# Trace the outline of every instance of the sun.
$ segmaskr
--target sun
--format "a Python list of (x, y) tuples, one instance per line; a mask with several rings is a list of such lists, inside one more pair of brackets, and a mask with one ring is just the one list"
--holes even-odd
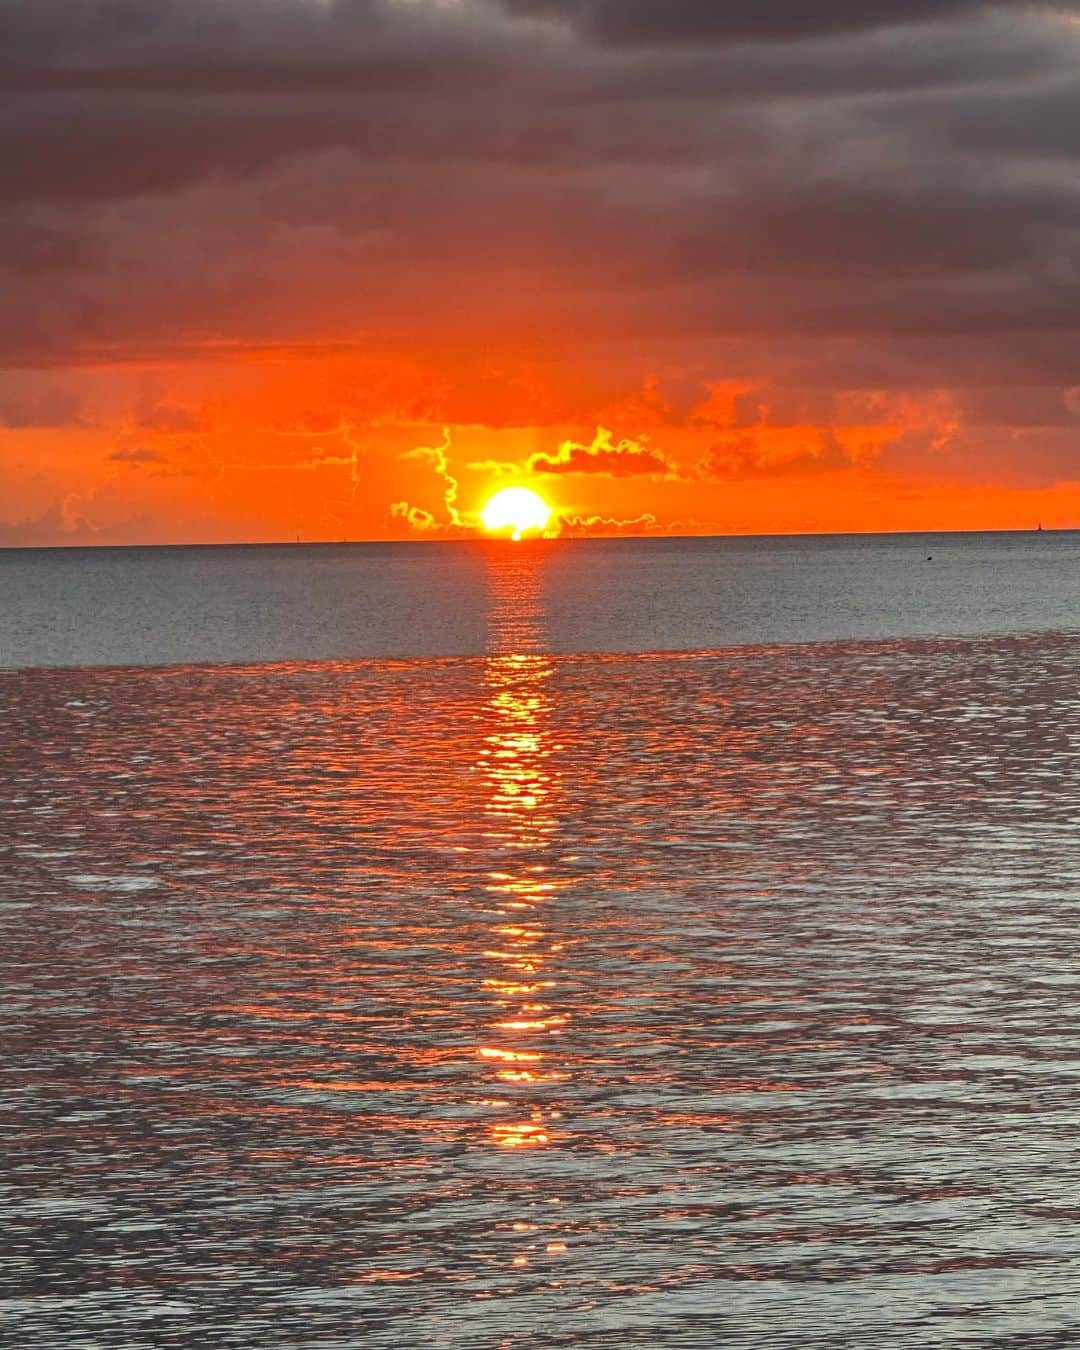
[(512, 530), (514, 539), (519, 540), (527, 531), (543, 531), (548, 527), (552, 513), (551, 508), (535, 491), (521, 487), (510, 487), (498, 492), (488, 500), (481, 513), (482, 524), (490, 532)]

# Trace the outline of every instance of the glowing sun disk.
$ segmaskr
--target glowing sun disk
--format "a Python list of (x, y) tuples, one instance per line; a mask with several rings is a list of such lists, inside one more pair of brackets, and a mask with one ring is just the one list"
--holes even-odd
[(526, 531), (542, 531), (547, 528), (552, 514), (549, 506), (538, 494), (527, 488), (513, 487), (501, 490), (488, 501), (481, 512), (482, 523), (488, 531), (497, 532), (509, 529), (513, 531), (513, 539), (520, 539)]

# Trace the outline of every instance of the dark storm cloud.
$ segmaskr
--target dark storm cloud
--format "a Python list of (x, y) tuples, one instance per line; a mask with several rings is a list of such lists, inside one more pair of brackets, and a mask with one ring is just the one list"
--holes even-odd
[(0, 0), (0, 93), (7, 95), (0, 123), (0, 204), (40, 200), (112, 199), (129, 195), (169, 192), (212, 175), (249, 176), (290, 157), (339, 146), (382, 158), (444, 154), (455, 135), (467, 137), (476, 116), (460, 96), (481, 78), (488, 98), (498, 83), (497, 38), (488, 27), (456, 20), (427, 5), (321, 0), (197, 0), (149, 5), (112, 0)]
[[(900, 0), (825, 0), (814, 4), (803, 0), (662, 0), (520, 0), (499, 0), (505, 10), (515, 16), (562, 19), (597, 41), (619, 45), (681, 44), (708, 41), (721, 43), (787, 41), (875, 28), (919, 24), (989, 8), (1018, 10), (1040, 8), (1038, 0)], [(1069, 8), (1067, 1), (1057, 8)]]
[(903, 382), (1001, 379), (1048, 388), (1078, 383), (1070, 351), (1080, 312), (1080, 196), (1070, 158), (1078, 148), (1080, 29), (1065, 21), (1066, 6), (945, 0), (723, 3), (718, 0), (595, 0), (591, 3), (400, 0), (0, 0), (0, 351), (11, 365), (152, 352), (208, 342), (426, 340), (558, 333), (562, 344), (638, 339), (655, 351), (682, 342), (687, 366), (721, 351), (790, 366), (798, 381)]
[(918, 108), (909, 109), (906, 124), (909, 136), (921, 139), (925, 145), (946, 147), (993, 159), (1028, 158), (1074, 160), (1080, 153), (1080, 81), (1074, 78), (1042, 88), (1013, 90), (1007, 99), (989, 89), (960, 99), (926, 98)]

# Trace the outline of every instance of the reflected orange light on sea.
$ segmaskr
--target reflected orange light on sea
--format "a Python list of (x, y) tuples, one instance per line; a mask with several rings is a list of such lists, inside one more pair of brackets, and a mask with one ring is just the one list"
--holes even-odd
[[(108, 1343), (120, 1307), (158, 1316), (166, 1301), (201, 1307), (176, 1324), (141, 1319), (147, 1334), (244, 1343), (407, 1344), (516, 1344), (535, 1327), (571, 1344), (558, 1310), (597, 1310), (579, 1343), (609, 1337), (611, 1309), (656, 1342), (685, 1340), (683, 1315), (748, 1297), (771, 1345), (793, 1325), (827, 1343), (840, 1296), (876, 1315), (900, 1289), (897, 1318), (877, 1322), (861, 1344), (897, 1344), (910, 1328), (910, 1281), (945, 1280), (947, 1306), (976, 1309), (962, 1333), (977, 1340), (989, 1316), (1006, 1340), (1029, 1333), (1031, 1312), (1067, 1324), (1076, 1283), (1060, 1252), (1076, 1170), (1062, 1006), (1071, 970), (1074, 748), (1063, 731), (1076, 698), (1077, 644), (1073, 635), (837, 643), (669, 655), (549, 657), (535, 557), (564, 548), (525, 542), (475, 550), (491, 561), (491, 654), (422, 662), (8, 673), (0, 763), (16, 790), (0, 800), (12, 904), (4, 916), (13, 1008), (2, 1047), (17, 1093), (5, 1150), (10, 1189), (2, 1210), (26, 1318), (10, 1342), (36, 1350), (71, 1341), (70, 1309), (86, 1319), (80, 1343)], [(667, 1298), (679, 1316), (651, 1321)]]
[(494, 1005), (489, 1044), (479, 1047), (477, 1055), (504, 1089), (515, 1091), (514, 1118), (495, 1121), (490, 1128), (491, 1142), (503, 1150), (541, 1149), (553, 1142), (552, 1120), (559, 1118), (547, 1097), (552, 1086), (570, 1077), (558, 1054), (558, 1040), (570, 1018), (556, 1004), (558, 981), (553, 959), (564, 946), (552, 934), (546, 911), (561, 884), (545, 860), (557, 828), (556, 787), (549, 728), (553, 663), (542, 652), (544, 641), (540, 556), (533, 549), (512, 549), (489, 554), (489, 655), (483, 676), (487, 695), (478, 763), (486, 786), (484, 841), (501, 866), (489, 873), (485, 890), (493, 899), (492, 942), (483, 954), (493, 970), (483, 984)]

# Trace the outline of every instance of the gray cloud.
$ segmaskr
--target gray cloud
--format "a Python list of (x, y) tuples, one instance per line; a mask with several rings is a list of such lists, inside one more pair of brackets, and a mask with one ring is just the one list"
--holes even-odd
[(203, 350), (217, 343), (497, 341), (507, 351), (552, 334), (579, 358), (613, 335), (701, 370), (774, 367), (800, 384), (1031, 384), (1047, 390), (1075, 385), (1080, 301), (1080, 197), (1069, 157), (1078, 150), (1080, 31), (1060, 17), (1076, 7), (917, 0), (743, 3), (637, 0), (466, 0), (454, 6), (381, 0), (202, 0), (154, 5), (105, 0), (0, 0), (0, 272), (0, 360), (16, 366)]
[[(685, 44), (706, 41), (724, 43), (790, 41), (883, 27), (915, 25), (988, 9), (1028, 10), (1049, 7), (1032, 0), (936, 0), (828, 0), (810, 5), (804, 0), (667, 0), (663, 4), (651, 0), (500, 0), (509, 14), (534, 18), (553, 18), (572, 23), (577, 29), (600, 42), (633, 45)], [(1067, 2), (1056, 7), (1062, 10), (1073, 8)]]

